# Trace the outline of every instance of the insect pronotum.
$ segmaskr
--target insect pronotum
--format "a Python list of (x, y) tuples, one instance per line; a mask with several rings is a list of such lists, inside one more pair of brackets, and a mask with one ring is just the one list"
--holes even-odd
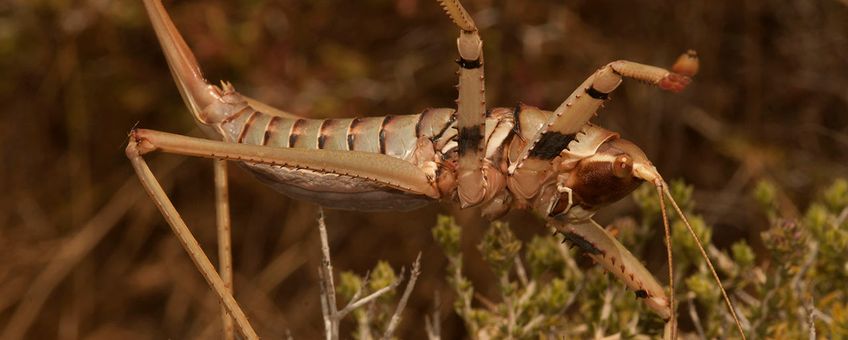
[[(145, 129), (133, 129), (126, 152), (142, 183), (223, 305), (225, 326), (231, 316), (240, 332), (249, 339), (258, 337), (231, 293), (230, 273), (228, 256), (223, 256), (223, 275), (218, 275), (141, 156), (156, 151), (216, 159), (216, 187), (222, 248), (227, 248), (229, 221), (226, 212), (226, 179), (224, 161), (240, 161), (267, 184), (288, 196), (329, 207), (364, 211), (413, 209), (440, 200), (459, 202), (462, 208), (480, 206), (485, 217), (496, 219), (512, 208), (531, 209), (635, 292), (650, 309), (669, 322), (674, 337), (675, 319), (673, 298), (626, 248), (591, 219), (602, 206), (623, 198), (644, 181), (655, 185), (662, 207), (667, 246), (670, 242), (664, 197), (668, 198), (694, 237), (719, 286), (743, 339), (744, 333), (732, 305), (704, 250), (656, 169), (638, 147), (615, 133), (588, 122), (623, 78), (631, 78), (675, 93), (684, 89), (698, 69), (697, 55), (692, 51), (683, 54), (670, 70), (623, 60), (608, 63), (592, 74), (553, 112), (523, 105), (507, 108), (486, 108), (482, 41), (473, 19), (457, 0), (439, 0), (443, 8), (460, 31), (457, 41), (459, 73), (457, 108), (428, 109), (413, 115), (339, 119), (305, 119), (272, 107), (238, 93), (228, 82), (216, 87), (205, 80), (194, 57), (159, 0), (143, 1), (181, 95), (197, 122), (215, 140), (195, 138)], [(668, 247), (670, 278), (672, 256)]]

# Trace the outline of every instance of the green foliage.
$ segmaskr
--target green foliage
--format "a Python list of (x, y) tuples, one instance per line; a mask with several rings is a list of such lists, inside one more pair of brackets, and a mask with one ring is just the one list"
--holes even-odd
[[(759, 206), (768, 224), (761, 236), (764, 248), (754, 248), (744, 239), (737, 240), (727, 249), (720, 249), (712, 244), (713, 228), (703, 217), (696, 213), (692, 187), (680, 181), (672, 182), (669, 189), (691, 224), (693, 231), (700, 238), (740, 316), (747, 335), (759, 338), (808, 338), (813, 329), (820, 338), (848, 338), (848, 299), (844, 285), (848, 280), (848, 263), (845, 258), (848, 241), (848, 181), (839, 179), (823, 191), (798, 219), (790, 214), (787, 203), (778, 186), (768, 181), (757, 182), (752, 191), (752, 198)], [(461, 231), (451, 217), (440, 216), (433, 234), (449, 258), (448, 280), (456, 293), (455, 309), (465, 323), (472, 338), (500, 338), (537, 339), (580, 338), (616, 335), (627, 338), (643, 336), (659, 337), (663, 330), (663, 321), (652, 313), (619, 282), (596, 266), (582, 260), (580, 252), (560, 245), (561, 236), (534, 237), (525, 245), (515, 237), (506, 223), (494, 222), (486, 232), (477, 247), (498, 281), (499, 296), (488, 296), (474, 300), (474, 285), (463, 274), (460, 244)], [(675, 278), (681, 333), (710, 338), (738, 338), (720, 292), (694, 241), (680, 217), (669, 210), (675, 259)], [(644, 249), (650, 237), (661, 237), (660, 204), (654, 187), (644, 186), (633, 193), (642, 214), (640, 223), (621, 230), (622, 240), (630, 250)]]
[(337, 287), (337, 292), (339, 296), (342, 300), (347, 301), (351, 300), (357, 292), (357, 291), (361, 289), (362, 283), (362, 278), (356, 274), (349, 271), (345, 271), (340, 274), (339, 279), (339, 283)]
[[(371, 271), (364, 278), (352, 272), (346, 271), (341, 273), (336, 290), (342, 306), (350, 301), (367, 296), (385, 287), (391, 286), (398, 278), (394, 270), (386, 261), (379, 261)], [(387, 292), (365, 306), (352, 311), (353, 318), (356, 322), (356, 328), (351, 337), (357, 339), (372, 339), (374, 334), (383, 334), (395, 309), (397, 297), (396, 290), (392, 289)]]
[[(497, 222), (492, 224), (477, 246), (498, 281), (499, 297), (486, 297), (487, 302), (482, 307), (473, 299), (473, 286), (462, 274), (461, 253), (450, 253), (460, 231), (451, 218), (442, 216), (433, 232), (435, 239), (442, 244), (449, 259), (448, 279), (458, 297), (454, 305), (457, 312), (465, 321), (467, 328), (474, 338), (504, 338), (511, 337), (521, 339), (535, 338), (584, 337), (595, 333), (648, 334), (657, 335), (657, 331), (643, 332), (638, 328), (643, 324), (655, 325), (661, 322), (657, 317), (644, 313), (645, 309), (623, 286), (609, 279), (598, 269), (590, 269), (592, 275), (585, 275), (578, 265), (577, 253), (560, 245), (559, 237), (535, 237), (524, 247), (511, 231), (507, 223)], [(605, 295), (606, 301), (594, 299)], [(522, 248), (526, 260), (521, 260)]]
[(521, 242), (517, 240), (507, 224), (502, 222), (493, 222), (491, 226), (484, 236), (483, 240), (478, 247), (484, 259), (487, 261), (498, 276), (507, 275), (512, 266), (517, 255), (521, 248)]
[[(398, 279), (392, 267), (385, 261), (379, 261), (371, 273), (370, 281), (368, 282), (369, 290), (373, 292), (393, 284)], [(382, 294), (381, 299), (390, 300), (394, 299), (394, 292), (393, 290), (383, 295)]]

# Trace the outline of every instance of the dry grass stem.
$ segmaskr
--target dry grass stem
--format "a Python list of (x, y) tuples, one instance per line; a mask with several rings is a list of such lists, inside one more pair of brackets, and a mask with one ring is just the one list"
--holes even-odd
[[(217, 236), (218, 242), (219, 268), (221, 276), (227, 291), (231, 294), (233, 293), (233, 276), (231, 243), (231, 219), (230, 217), (227, 161), (220, 159), (215, 159), (213, 162), (215, 191)], [(229, 315), (225, 306), (221, 305), (221, 315), (223, 328), (224, 340), (234, 340), (234, 327), (233, 320)]]

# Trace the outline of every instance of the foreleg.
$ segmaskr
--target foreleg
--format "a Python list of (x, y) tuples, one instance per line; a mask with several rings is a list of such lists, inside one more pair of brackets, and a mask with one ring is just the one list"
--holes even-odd
[(623, 78), (631, 78), (673, 92), (680, 92), (687, 86), (698, 69), (697, 54), (690, 50), (679, 57), (671, 71), (654, 66), (646, 65), (624, 60), (612, 62), (601, 68), (590, 76), (557, 108), (543, 127), (527, 143), (517, 159), (509, 168), (510, 175), (523, 168), (531, 171), (542, 171), (550, 166), (550, 161), (557, 157), (575, 138), (577, 133), (582, 129), (609, 96), (619, 85)]
[(563, 234), (566, 240), (577, 246), (604, 268), (620, 280), (629, 288), (635, 292), (637, 298), (642, 298), (647, 306), (665, 320), (670, 320), (672, 312), (669, 300), (663, 288), (639, 260), (634, 257), (622, 244), (597, 223), (590, 219), (585, 221), (570, 223), (558, 222), (554, 221), (550, 222), (557, 230)]

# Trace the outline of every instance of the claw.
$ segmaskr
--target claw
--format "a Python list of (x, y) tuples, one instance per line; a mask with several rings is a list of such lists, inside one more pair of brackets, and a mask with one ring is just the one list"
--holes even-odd
[(691, 81), (691, 78), (680, 74), (674, 73), (669, 73), (667, 76), (660, 80), (660, 82), (658, 85), (661, 89), (677, 93), (682, 91)]

